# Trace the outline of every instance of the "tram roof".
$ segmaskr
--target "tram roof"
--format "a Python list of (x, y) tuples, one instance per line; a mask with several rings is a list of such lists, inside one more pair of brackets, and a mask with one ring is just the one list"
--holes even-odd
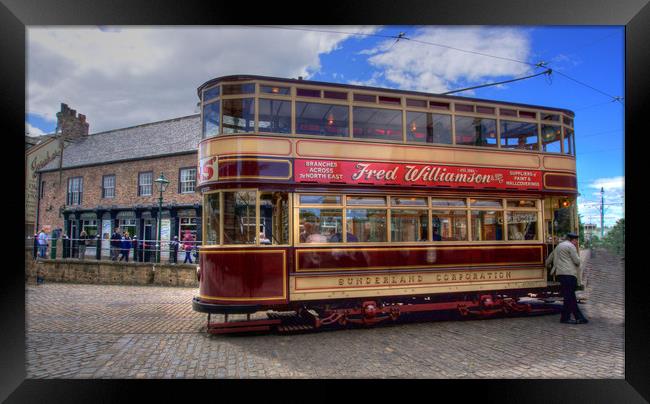
[(552, 110), (562, 112), (571, 116), (575, 116), (574, 112), (567, 109), (529, 104), (501, 101), (490, 99), (484, 99), (420, 92), (416, 91), (395, 89), (336, 83), (298, 79), (291, 79), (268, 76), (250, 75), (245, 74), (241, 75), (231, 75), (218, 77), (205, 82), (198, 87), (197, 92), (199, 99), (201, 99), (201, 91), (205, 88), (223, 81), (241, 81), (254, 80), (271, 81), (285, 83), (324, 86), (366, 91), (373, 91), (425, 97), (433, 97), (465, 102), (471, 102), (490, 103), (508, 106), (524, 107), (526, 108)]
[[(87, 135), (67, 144), (64, 150), (62, 168), (69, 168), (130, 160), (185, 153), (196, 152), (201, 138), (201, 130), (200, 113), (188, 116), (181, 117), (124, 128), (111, 130)], [(49, 171), (58, 169), (60, 165), (57, 158), (38, 171)]]

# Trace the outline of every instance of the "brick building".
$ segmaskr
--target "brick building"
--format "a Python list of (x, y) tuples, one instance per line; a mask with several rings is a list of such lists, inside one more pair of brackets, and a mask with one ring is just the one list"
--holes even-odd
[[(77, 238), (82, 229), (90, 236), (101, 235), (103, 255), (108, 255), (108, 243), (107, 238), (116, 226), (141, 239), (156, 240), (158, 233), (157, 223), (159, 192), (154, 181), (163, 173), (170, 183), (164, 193), (161, 217), (162, 240), (168, 240), (175, 235), (182, 236), (187, 230), (201, 239), (201, 199), (195, 191), (197, 158), (197, 147), (201, 137), (199, 114), (88, 135), (88, 126), (84, 116), (62, 104), (62, 110), (58, 115), (57, 131), (65, 141), (62, 160), (56, 159), (39, 170), (39, 188), (37, 226), (59, 229), (72, 238)], [(92, 247), (86, 254), (94, 254)]]

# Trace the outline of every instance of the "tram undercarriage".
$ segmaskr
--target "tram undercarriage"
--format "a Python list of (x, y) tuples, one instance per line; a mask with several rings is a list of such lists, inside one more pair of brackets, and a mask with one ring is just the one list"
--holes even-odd
[(300, 333), (329, 329), (339, 329), (347, 327), (364, 327), (410, 321), (429, 321), (439, 319), (478, 319), (555, 314), (560, 313), (561, 305), (556, 303), (561, 298), (557, 283), (551, 281), (547, 288), (536, 290), (497, 292), (492, 293), (480, 292), (441, 297), (437, 296), (399, 297), (376, 299), (367, 298), (362, 300), (346, 301), (334, 304), (330, 301), (322, 305), (315, 303), (279, 308), (275, 310), (240, 313), (232, 311), (223, 314), (223, 321), (212, 321), (212, 313), (208, 312), (207, 332), (211, 334), (220, 334), (261, 332)]

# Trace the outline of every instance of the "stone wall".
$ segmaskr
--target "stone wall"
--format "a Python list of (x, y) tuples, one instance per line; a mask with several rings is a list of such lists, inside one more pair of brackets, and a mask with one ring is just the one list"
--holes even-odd
[(46, 282), (54, 282), (92, 284), (148, 285), (163, 286), (198, 287), (198, 282), (196, 276), (196, 265), (187, 265), (181, 264), (173, 265), (145, 263), (124, 263), (109, 261), (100, 261), (92, 260), (80, 261), (76, 259), (34, 260), (30, 258), (26, 258), (25, 271), (26, 282), (35, 282), (38, 270), (43, 274)]

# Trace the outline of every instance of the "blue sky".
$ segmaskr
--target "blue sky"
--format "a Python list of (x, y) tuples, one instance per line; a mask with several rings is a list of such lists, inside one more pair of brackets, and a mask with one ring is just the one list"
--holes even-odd
[[(623, 216), (624, 188), (624, 106), (611, 97), (624, 97), (624, 27), (605, 26), (417, 27), (412, 26), (334, 27), (309, 27), (109, 27), (29, 27), (27, 35), (27, 82), (26, 131), (33, 135), (53, 132), (56, 125), (55, 115), (62, 101), (87, 116), (91, 133), (188, 115), (196, 113), (196, 88), (208, 79), (229, 74), (254, 74), (353, 84), (431, 92), (440, 92), (530, 75), (543, 71), (530, 65), (545, 61), (557, 73), (498, 86), (463, 92), (457, 95), (570, 109), (575, 112), (577, 163), (580, 197), (579, 210), (585, 222), (599, 223), (600, 187), (605, 188), (606, 226)], [(406, 39), (393, 40), (400, 32)], [(364, 34), (346, 35), (334, 32)]]

